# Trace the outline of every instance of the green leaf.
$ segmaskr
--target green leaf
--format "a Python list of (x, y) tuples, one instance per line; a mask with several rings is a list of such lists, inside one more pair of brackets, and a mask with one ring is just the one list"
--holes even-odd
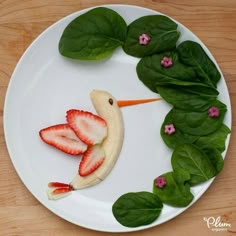
[(191, 185), (195, 185), (204, 182), (208, 180), (217, 174), (217, 173), (213, 165), (209, 159), (204, 152), (197, 147), (193, 145), (189, 144), (184, 144), (179, 146), (177, 146), (172, 155), (171, 162), (173, 170), (179, 169), (181, 168), (187, 171), (191, 174), (191, 178), (189, 182)]
[(199, 136), (196, 136), (190, 135), (180, 131), (179, 129), (176, 129), (174, 133), (170, 135), (169, 135), (164, 132), (165, 128), (166, 125), (173, 124), (174, 122), (174, 117), (172, 116), (172, 112), (170, 111), (166, 116), (164, 121), (161, 127), (161, 133), (160, 131), (163, 140), (167, 146), (174, 149), (176, 147), (182, 144), (187, 143), (194, 143), (198, 138), (199, 140)]
[[(174, 52), (167, 52), (150, 56), (145, 57), (141, 59), (136, 68), (139, 79), (150, 89), (155, 92), (156, 92), (156, 87), (157, 83), (161, 85), (162, 84), (166, 85), (167, 84), (178, 82), (178, 80), (183, 81), (188, 80), (186, 81), (197, 82), (195, 71), (190, 67), (188, 67), (183, 64), (179, 61), (177, 53), (173, 51)], [(172, 58), (173, 66), (166, 68), (161, 65), (161, 60), (162, 62), (163, 57), (168, 57)]]
[[(176, 85), (178, 89), (182, 87), (187, 89), (193, 93), (200, 94), (206, 96), (213, 96), (215, 97), (220, 93), (214, 88), (201, 82), (196, 77), (196, 75), (193, 69), (183, 64), (179, 61), (177, 53), (173, 51), (174, 52), (167, 52), (150, 56), (147, 56), (141, 59), (136, 68), (139, 79), (150, 89), (155, 92), (157, 91), (157, 86), (161, 86)], [(172, 58), (173, 64), (171, 67), (167, 68), (163, 67), (161, 64), (163, 57), (168, 57)]]
[[(165, 16), (161, 15), (150, 15), (148, 16), (144, 16), (132, 22), (128, 27), (127, 37), (125, 43), (123, 47), (125, 52), (130, 55), (137, 57), (142, 57), (153, 54), (174, 49), (176, 47), (176, 43), (181, 33), (177, 31), (177, 24), (169, 18)], [(139, 36), (145, 33), (152, 39), (147, 45), (139, 45)]]
[(118, 198), (115, 202), (112, 207), (112, 211), (114, 216), (118, 222), (125, 226), (130, 227), (135, 227), (149, 224), (156, 220), (157, 218), (160, 214), (163, 207), (163, 205), (159, 197), (152, 193), (142, 191), (144, 192), (133, 192), (127, 193)]
[(191, 41), (187, 40), (187, 41), (182, 42), (177, 48), (178, 53), (181, 61), (185, 64), (193, 67), (195, 70), (197, 74), (202, 80), (205, 83), (212, 86), (216, 87), (217, 84), (221, 77), (221, 76), (217, 68), (210, 58), (208, 56), (201, 46), (201, 45), (193, 41)]
[(204, 152), (210, 161), (211, 163), (214, 167), (216, 172), (215, 171), (215, 175), (218, 175), (220, 173), (224, 166), (224, 161), (219, 150), (215, 149), (216, 148), (204, 147), (206, 148), (201, 148)]
[(210, 148), (208, 147), (214, 148), (221, 152), (223, 152), (225, 149), (225, 141), (229, 133), (231, 132), (229, 128), (224, 124), (221, 127), (214, 132), (208, 135), (202, 136), (198, 138), (194, 144), (199, 147), (204, 149), (205, 148)]
[(172, 85), (176, 87), (176, 89), (183, 88), (192, 93), (195, 94), (199, 95), (203, 97), (209, 97), (216, 98), (219, 93), (216, 89), (202, 83), (197, 82), (183, 81), (178, 80), (174, 81), (167, 81), (167, 79), (164, 83), (164, 81), (160, 82), (158, 80), (157, 84), (156, 82), (157, 86), (162, 85), (160, 86), (165, 85), (167, 86)]
[(115, 49), (123, 44), (126, 37), (127, 30), (127, 26), (125, 22), (121, 16), (116, 12), (108, 8), (100, 7), (91, 10), (79, 16), (70, 23), (65, 29), (61, 37), (59, 44), (59, 50), (62, 55), (70, 58), (82, 60), (99, 60), (104, 58), (112, 54)]
[(168, 172), (162, 175), (160, 175), (166, 179), (166, 185), (162, 188), (157, 187), (155, 183), (155, 179), (154, 178), (153, 185), (153, 193), (157, 195), (161, 200), (162, 202), (175, 207), (184, 207), (191, 203), (192, 199), (193, 201), (193, 196), (190, 190), (190, 184), (189, 186), (188, 182), (190, 179), (190, 174), (186, 171), (183, 169), (179, 169), (172, 172)]
[(206, 96), (203, 94), (198, 94), (191, 91), (191, 87), (185, 88), (181, 86), (167, 85), (169, 86), (156, 86), (159, 93), (163, 99), (167, 102), (171, 104), (175, 107), (179, 109), (191, 111), (204, 111), (208, 108), (209, 108), (210, 104), (214, 102), (216, 98), (212, 96)]
[(174, 117), (174, 125), (176, 128), (181, 130), (181, 131), (191, 135), (195, 135), (199, 136), (211, 134), (212, 133), (222, 126), (224, 118), (226, 111), (226, 105), (219, 101), (216, 101), (211, 104), (211, 106), (215, 106), (219, 108), (220, 112), (220, 116), (212, 118), (208, 114), (208, 110), (196, 112), (194, 111), (181, 110), (179, 109), (173, 108), (171, 112), (173, 117)]

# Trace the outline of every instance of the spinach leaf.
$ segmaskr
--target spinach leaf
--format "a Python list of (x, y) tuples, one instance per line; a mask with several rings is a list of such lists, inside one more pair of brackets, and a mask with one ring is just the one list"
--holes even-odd
[[(190, 67), (186, 66), (179, 61), (178, 55), (176, 52), (172, 51), (145, 57), (141, 59), (137, 65), (137, 68), (136, 68), (139, 79), (150, 89), (155, 92), (156, 92), (156, 86), (157, 82), (160, 84), (174, 83), (178, 80), (185, 80), (195, 82), (197, 82), (195, 71)], [(171, 67), (167, 68), (163, 67), (161, 64), (163, 57), (168, 57), (172, 58), (173, 64)]]
[(211, 118), (208, 114), (208, 110), (195, 112), (195, 111), (180, 110), (180, 109), (173, 108), (171, 111), (172, 115), (174, 118), (174, 125), (176, 128), (181, 130), (181, 131), (191, 135), (195, 135), (199, 136), (211, 134), (212, 133), (222, 126), (224, 118), (226, 111), (226, 105), (221, 102), (217, 100), (210, 105), (213, 106), (218, 107), (220, 111), (220, 115), (217, 117)]
[(175, 207), (184, 207), (188, 205), (193, 200), (193, 196), (190, 190), (190, 184), (189, 186), (188, 182), (190, 179), (190, 175), (186, 170), (182, 169), (179, 169), (172, 172), (168, 172), (162, 175), (160, 175), (166, 179), (166, 185), (162, 188), (157, 187), (155, 183), (155, 179), (153, 182), (153, 193), (157, 195), (161, 200), (162, 202)]
[(227, 137), (230, 132), (230, 130), (224, 123), (221, 127), (214, 132), (208, 135), (202, 136), (197, 139), (194, 143), (197, 146), (204, 149), (205, 148), (210, 148), (208, 147), (214, 148), (221, 152), (223, 152), (225, 149), (225, 141)]
[(177, 80), (175, 81), (171, 80), (173, 81), (168, 80), (170, 81), (161, 82), (157, 82), (157, 86), (160, 85), (165, 85), (167, 86), (172, 85), (176, 87), (176, 89), (183, 88), (184, 88), (191, 92), (192, 93), (206, 97), (211, 97), (216, 98), (219, 93), (216, 89), (206, 85), (202, 83), (195, 82), (183, 81)]
[(118, 222), (125, 226), (130, 227), (135, 227), (149, 224), (153, 222), (160, 214), (163, 207), (163, 205), (159, 197), (152, 193), (142, 191), (144, 192), (133, 192), (127, 193), (118, 198), (115, 202), (112, 207), (112, 211), (114, 216)]
[(206, 155), (215, 169), (215, 175), (218, 175), (220, 173), (224, 166), (224, 161), (219, 150), (218, 150), (214, 148), (208, 148), (204, 147), (206, 148), (200, 148)]
[(174, 149), (176, 147), (182, 144), (187, 143), (193, 143), (200, 138), (198, 137), (200, 136), (195, 136), (187, 134), (186, 133), (181, 131), (178, 129), (176, 129), (174, 133), (170, 135), (169, 135), (164, 132), (165, 128), (166, 125), (173, 124), (174, 122), (174, 117), (172, 116), (172, 112), (169, 112), (166, 116), (164, 121), (161, 127), (161, 133), (160, 131), (163, 140), (167, 146)]
[(197, 74), (202, 80), (204, 82), (209, 85), (216, 87), (217, 84), (221, 77), (220, 73), (215, 65), (205, 52), (201, 46), (201, 45), (193, 41), (188, 40), (183, 42), (177, 47), (177, 49), (178, 53), (181, 61), (187, 65), (192, 66), (195, 70)]
[[(149, 16), (144, 16), (137, 19), (131, 23), (128, 27), (127, 37), (125, 43), (123, 47), (125, 52), (130, 55), (137, 57), (142, 57), (160, 52), (171, 50), (176, 47), (176, 43), (181, 33), (177, 31), (177, 24), (169, 18), (165, 16), (161, 15), (147, 15)], [(145, 33), (152, 39), (147, 45), (139, 45), (139, 36)]]
[(162, 98), (167, 102), (171, 104), (176, 108), (191, 111), (203, 111), (209, 108), (210, 104), (214, 102), (216, 98), (213, 96), (206, 96), (203, 94), (198, 94), (191, 91), (191, 87), (185, 87), (179, 86), (169, 85), (167, 86), (156, 86), (157, 89)]
[(192, 186), (206, 181), (215, 176), (217, 172), (216, 171), (213, 165), (204, 152), (197, 147), (193, 145), (189, 144), (182, 144), (184, 145), (179, 145), (174, 151), (172, 155), (171, 161), (173, 170), (175, 170), (181, 168), (187, 171), (191, 174), (191, 178), (189, 182)]
[(125, 22), (121, 16), (116, 12), (108, 8), (99, 7), (89, 11), (84, 14), (79, 16), (70, 23), (65, 29), (61, 37), (59, 44), (59, 50), (62, 55), (70, 58), (82, 60), (99, 60), (104, 58), (112, 54), (115, 49), (123, 44), (126, 37), (127, 30), (127, 26)]
[[(215, 97), (219, 94), (218, 91), (210, 86), (200, 82), (196, 77), (194, 70), (190, 67), (186, 66), (179, 61), (177, 54), (173, 51), (174, 52), (167, 52), (150, 56), (145, 57), (141, 59), (136, 68), (139, 79), (150, 89), (155, 92), (157, 92), (157, 86), (168, 85), (176, 85), (179, 89), (181, 85), (194, 93), (201, 94), (205, 96), (215, 96)], [(173, 65), (168, 68), (163, 67), (161, 64), (163, 57), (171, 57), (173, 61)]]

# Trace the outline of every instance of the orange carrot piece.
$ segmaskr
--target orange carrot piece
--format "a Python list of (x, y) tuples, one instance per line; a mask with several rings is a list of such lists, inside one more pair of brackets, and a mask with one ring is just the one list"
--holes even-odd
[(118, 99), (117, 104), (119, 107), (130, 106), (134, 105), (147, 103), (161, 100), (161, 98), (151, 98), (149, 99), (130, 100), (119, 100)]

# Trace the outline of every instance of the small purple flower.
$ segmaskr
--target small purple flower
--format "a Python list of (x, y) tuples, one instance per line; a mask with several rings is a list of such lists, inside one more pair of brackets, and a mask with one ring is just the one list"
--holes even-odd
[(166, 68), (171, 67), (173, 64), (172, 58), (168, 57), (163, 57), (162, 62), (161, 60), (161, 65)]
[(213, 106), (209, 108), (208, 113), (209, 117), (214, 118), (219, 116), (220, 115), (220, 111), (218, 107), (215, 107)]
[(150, 41), (151, 39), (148, 35), (144, 33), (145, 34), (140, 35), (139, 38), (139, 44), (143, 45), (147, 45)]
[(161, 177), (157, 177), (155, 181), (155, 185), (160, 188), (163, 188), (166, 184), (166, 179), (164, 177), (160, 176)]
[(165, 125), (165, 128), (164, 133), (168, 134), (169, 135), (173, 134), (175, 132), (175, 128), (173, 124), (167, 124), (169, 125)]

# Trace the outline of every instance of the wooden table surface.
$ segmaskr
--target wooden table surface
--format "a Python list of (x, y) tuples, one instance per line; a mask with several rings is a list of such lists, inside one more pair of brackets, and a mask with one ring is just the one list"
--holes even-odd
[[(230, 0), (144, 0), (140, 1), (134, 0), (125, 0), (121, 1), (111, 0), (28, 0), (21, 1), (14, 0), (0, 0), (0, 235), (94, 235), (112, 235), (109, 233), (97, 232), (74, 225), (58, 217), (48, 210), (35, 199), (20, 180), (11, 162), (5, 143), (3, 127), (4, 100), (10, 78), (17, 63), (23, 53), (33, 40), (49, 26), (63, 17), (69, 14), (91, 6), (106, 4), (128, 4), (141, 6), (156, 10), (168, 15), (179, 21), (200, 37), (213, 54), (221, 68), (228, 86), (232, 104), (233, 115), (236, 107), (236, 0)], [(130, 233), (123, 233), (122, 235), (192, 235), (235, 235), (236, 230), (236, 136), (232, 131), (231, 141), (225, 161), (224, 168), (204, 195), (192, 206), (186, 211), (174, 219), (161, 225), (142, 231)], [(232, 227), (228, 231), (214, 232), (207, 228), (206, 222), (203, 221), (203, 217), (221, 217), (221, 221), (230, 223)], [(234, 115), (232, 130), (234, 131), (236, 122)]]

